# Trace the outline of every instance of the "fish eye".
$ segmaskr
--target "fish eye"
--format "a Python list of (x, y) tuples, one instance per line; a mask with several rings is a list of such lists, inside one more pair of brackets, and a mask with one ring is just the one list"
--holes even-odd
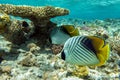
[(30, 25), (25, 21), (23, 21), (22, 24), (23, 27), (28, 27)]
[(65, 60), (65, 55), (64, 51), (62, 51), (61, 56), (62, 59)]

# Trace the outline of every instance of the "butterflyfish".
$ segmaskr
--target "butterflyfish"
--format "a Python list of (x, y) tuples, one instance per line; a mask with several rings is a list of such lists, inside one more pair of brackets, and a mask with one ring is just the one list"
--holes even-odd
[(62, 26), (67, 32), (71, 37), (74, 36), (78, 36), (79, 34), (78, 28), (76, 28), (72, 25), (62, 25)]
[(79, 34), (79, 32), (77, 28), (76, 28), (72, 25), (64, 25), (62, 26), (53, 28), (51, 31), (50, 36), (50, 42), (53, 44), (64, 44), (67, 40), (68, 39), (73, 36), (78, 36)]
[(108, 43), (104, 43), (106, 42), (102, 39), (94, 36), (76, 36), (69, 38), (65, 43), (62, 51), (61, 52), (61, 58), (67, 62), (73, 64), (84, 66), (99, 66), (104, 65), (107, 60), (108, 60), (110, 51), (109, 45)]

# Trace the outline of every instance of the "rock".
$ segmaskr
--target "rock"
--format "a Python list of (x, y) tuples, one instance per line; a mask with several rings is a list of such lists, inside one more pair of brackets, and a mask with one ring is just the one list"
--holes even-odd
[(61, 52), (63, 47), (63, 45), (54, 45), (56, 44), (52, 45), (51, 49), (54, 55), (55, 53), (55, 55)]
[(35, 66), (36, 65), (36, 61), (37, 61), (35, 57), (32, 53), (27, 53), (29, 54), (25, 55), (23, 59), (18, 62), (18, 64), (23, 65), (21, 66), (26, 66), (30, 67), (31, 66)]
[(3, 73), (10, 73), (12, 68), (11, 66), (4, 66), (1, 68)]
[(88, 76), (89, 72), (89, 68), (86, 66), (75, 66), (75, 70), (74, 70), (70, 73), (72, 73), (72, 75), (79, 77), (84, 77)]

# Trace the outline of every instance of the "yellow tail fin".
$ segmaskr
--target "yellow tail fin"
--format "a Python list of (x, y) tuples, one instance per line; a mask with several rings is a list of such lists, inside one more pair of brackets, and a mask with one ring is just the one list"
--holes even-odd
[(95, 50), (98, 58), (99, 58), (100, 63), (95, 66), (100, 66), (104, 64), (106, 64), (104, 63), (108, 60), (109, 56), (110, 50), (109, 44), (105, 44), (103, 39), (97, 37), (92, 36), (88, 37), (88, 38), (92, 40), (92, 43)]

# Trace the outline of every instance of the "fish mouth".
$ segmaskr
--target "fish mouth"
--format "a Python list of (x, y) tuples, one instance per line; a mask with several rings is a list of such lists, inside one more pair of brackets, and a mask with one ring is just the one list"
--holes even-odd
[(64, 49), (61, 53), (61, 57), (64, 61), (65, 60), (65, 56)]

